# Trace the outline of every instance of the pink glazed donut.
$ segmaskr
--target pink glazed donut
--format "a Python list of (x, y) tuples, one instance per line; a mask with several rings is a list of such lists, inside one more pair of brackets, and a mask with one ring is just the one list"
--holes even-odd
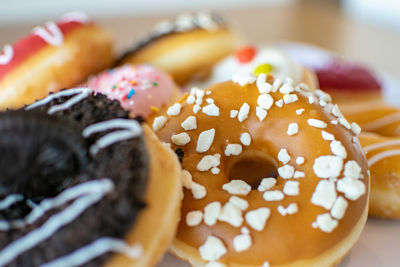
[(126, 64), (116, 68), (107, 70), (96, 76), (91, 77), (88, 82), (87, 86), (100, 93), (107, 95), (110, 100), (118, 100), (124, 109), (135, 115), (140, 115), (146, 118), (156, 113), (165, 105), (171, 104), (174, 98), (179, 95), (179, 89), (168, 74), (159, 70), (148, 64), (134, 65)]

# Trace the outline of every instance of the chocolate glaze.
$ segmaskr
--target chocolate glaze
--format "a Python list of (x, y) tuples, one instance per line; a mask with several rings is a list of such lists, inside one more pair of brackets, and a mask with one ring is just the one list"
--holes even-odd
[(176, 155), (177, 155), (180, 162), (182, 162), (184, 156), (184, 152), (182, 148), (177, 148), (175, 151)]
[[(174, 19), (156, 24), (151, 31), (136, 42), (131, 49), (122, 54), (116, 63), (116, 66), (120, 65), (129, 57), (133, 54), (144, 48), (154, 42), (162, 38), (175, 34), (183, 33), (192, 31), (200, 29), (209, 30), (214, 30), (220, 28), (226, 28), (227, 24), (224, 18), (215, 13), (211, 12), (198, 12), (196, 13), (184, 13), (180, 15)], [(201, 18), (206, 18), (211, 23), (205, 23)]]
[[(138, 214), (143, 207), (149, 169), (148, 164), (148, 157), (143, 136), (119, 142), (102, 149), (97, 155), (91, 156), (87, 149), (99, 138), (111, 131), (106, 131), (96, 134), (86, 139), (82, 137), (82, 130), (91, 124), (116, 118), (129, 118), (129, 114), (120, 107), (118, 101), (110, 101), (102, 94), (92, 95), (69, 108), (48, 116), (47, 111), (50, 107), (65, 102), (70, 97), (63, 97), (31, 111), (18, 110), (0, 113), (0, 177), (1, 199), (12, 193), (24, 194), (25, 199), (5, 210), (0, 211), (0, 220), (8, 220), (21, 218), (31, 211), (25, 200), (29, 198), (35, 202), (54, 196), (65, 189), (84, 182), (106, 177), (112, 179), (115, 189), (101, 200), (84, 211), (78, 218), (58, 230), (55, 234), (32, 249), (28, 250), (7, 266), (37, 266), (68, 254), (102, 237), (124, 238), (131, 228)], [(51, 210), (38, 220), (25, 228), (0, 231), (0, 250), (13, 241), (27, 234), (44, 223), (48, 218), (64, 209), (67, 205)], [(107, 253), (85, 264), (84, 266), (101, 266), (113, 253)]]

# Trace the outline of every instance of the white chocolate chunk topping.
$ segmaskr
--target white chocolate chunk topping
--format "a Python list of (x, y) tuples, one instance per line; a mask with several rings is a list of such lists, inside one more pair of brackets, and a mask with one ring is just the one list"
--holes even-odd
[(223, 185), (222, 189), (226, 191), (230, 194), (237, 195), (247, 195), (251, 190), (251, 186), (249, 185), (245, 182), (241, 180), (233, 180)]
[(264, 192), (263, 196), (264, 200), (269, 201), (279, 201), (283, 199), (284, 199), (284, 195), (281, 191), (277, 190), (270, 190), (272, 191), (268, 191)]
[(171, 140), (174, 144), (179, 146), (183, 146), (189, 143), (191, 139), (190, 140), (190, 136), (186, 133), (185, 132), (177, 134), (171, 136)]
[(203, 113), (209, 116), (219, 116), (220, 114), (219, 107), (218, 107), (213, 103), (212, 103), (208, 105), (203, 107), (202, 110)]
[(202, 259), (210, 261), (214, 261), (219, 259), (225, 254), (226, 254), (227, 250), (223, 242), (218, 238), (212, 235), (209, 235), (206, 240), (199, 248), (199, 252)]
[(335, 185), (333, 181), (325, 180), (323, 180), (318, 183), (317, 187), (316, 187), (311, 199), (311, 203), (315, 205), (323, 207), (328, 210), (331, 209), (336, 199), (337, 194), (335, 189)]
[(331, 210), (331, 213), (332, 217), (339, 220), (343, 218), (345, 213), (348, 206), (348, 202), (341, 196), (339, 196), (336, 200)]
[(219, 216), (220, 216), (221, 210), (221, 203), (217, 201), (216, 201), (209, 203), (204, 209), (204, 220), (205, 224), (210, 225), (215, 225)]
[(200, 133), (198, 138), (196, 150), (199, 153), (203, 153), (209, 150), (214, 140), (215, 134), (215, 129), (213, 128), (208, 130), (207, 130)]
[(221, 212), (218, 218), (219, 221), (225, 222), (235, 227), (240, 227), (242, 224), (244, 219), (243, 218), (242, 211), (236, 206), (230, 202), (227, 202), (222, 208)]
[(352, 200), (356, 200), (363, 195), (366, 191), (366, 189), (364, 183), (358, 179), (356, 179), (349, 177), (345, 177), (337, 181), (337, 190), (340, 192), (344, 193), (346, 198)]
[(285, 164), (289, 162), (291, 158), (289, 154), (288, 153), (286, 148), (283, 148), (279, 151), (278, 156), (278, 160), (282, 162), (284, 164)]
[(316, 119), (308, 119), (307, 122), (310, 126), (318, 128), (326, 128), (327, 126), (328, 125), (324, 122), (320, 120)]
[(193, 211), (191, 211), (187, 213), (186, 218), (186, 224), (191, 227), (196, 226), (200, 224), (203, 218), (203, 213), (201, 211), (197, 210)]
[(338, 177), (343, 167), (343, 159), (337, 156), (333, 156), (327, 155), (329, 156), (321, 156), (315, 159), (313, 167), (314, 173), (320, 178), (334, 178)]
[(248, 118), (249, 110), (250, 112), (250, 107), (247, 103), (243, 103), (243, 104), (240, 109), (238, 114), (238, 118), (239, 122), (242, 122)]
[(345, 176), (357, 179), (360, 178), (361, 174), (361, 168), (356, 161), (352, 160), (351, 160), (347, 162), (346, 163), (344, 169), (344, 176)]
[(267, 115), (267, 111), (264, 109), (258, 106), (256, 108), (256, 116), (258, 117), (259, 121), (263, 121), (266, 117)]
[(319, 215), (317, 216), (316, 225), (321, 231), (329, 233), (333, 231), (337, 226), (338, 225), (338, 221), (334, 219), (332, 219), (329, 213), (324, 213), (326, 214)]
[(166, 124), (167, 120), (168, 119), (164, 116), (159, 116), (155, 118), (152, 125), (154, 131), (156, 132), (162, 128)]
[(181, 126), (184, 130), (188, 131), (189, 130), (195, 130), (197, 128), (197, 124), (196, 117), (192, 115), (193, 116), (190, 116), (184, 120), (181, 124)]
[(291, 123), (288, 125), (287, 134), (290, 136), (297, 134), (299, 130), (299, 127), (297, 123)]
[(181, 108), (181, 104), (177, 103), (174, 104), (168, 108), (167, 113), (168, 115), (172, 116), (176, 116), (180, 114)]
[(249, 226), (255, 230), (259, 231), (263, 230), (269, 217), (271, 212), (269, 208), (263, 207), (264, 208), (260, 208), (247, 212), (245, 216), (246, 221)]
[(241, 198), (236, 196), (232, 196), (231, 198), (230, 196), (229, 202), (231, 203), (238, 208), (243, 211), (247, 209), (249, 206), (249, 204), (247, 200)]
[(242, 146), (239, 144), (228, 144), (225, 149), (224, 154), (227, 156), (236, 155), (234, 156), (239, 155), (240, 155), (242, 151)]
[(285, 184), (283, 189), (283, 193), (289, 196), (295, 196), (299, 195), (299, 182), (297, 181), (287, 181)]
[(259, 186), (258, 187), (258, 191), (263, 192), (268, 190), (272, 188), (276, 183), (276, 179), (272, 177), (270, 178), (263, 178), (261, 181)]
[(233, 246), (235, 251), (238, 252), (244, 251), (249, 249), (251, 247), (252, 243), (252, 241), (250, 235), (246, 234), (241, 234), (236, 236), (235, 236), (233, 240)]
[(251, 143), (251, 137), (249, 133), (247, 132), (245, 132), (240, 135), (240, 139), (241, 143), (245, 146), (249, 146)]
[(203, 157), (200, 161), (197, 166), (197, 169), (200, 171), (207, 171), (214, 167), (218, 167), (220, 163), (220, 154), (217, 153), (213, 155), (207, 155)]
[(262, 94), (258, 97), (257, 102), (257, 104), (264, 109), (269, 110), (273, 104), (275, 102), (270, 94)]
[(289, 165), (285, 165), (283, 166), (278, 168), (278, 174), (284, 179), (289, 179), (293, 177), (295, 171), (293, 166)]

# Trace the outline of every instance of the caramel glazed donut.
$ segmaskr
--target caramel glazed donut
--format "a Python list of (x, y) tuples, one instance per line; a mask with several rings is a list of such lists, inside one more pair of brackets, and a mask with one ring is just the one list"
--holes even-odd
[(0, 113), (0, 168), (0, 266), (64, 266), (151, 266), (155, 264), (173, 239), (179, 215), (181, 188), (179, 163), (172, 151), (160, 143), (149, 127), (129, 118), (129, 113), (121, 108), (118, 101), (112, 101), (98, 93), (95, 97), (87, 87), (61, 91), (22, 109)]
[(338, 263), (357, 241), (366, 222), (368, 210), (369, 178), (366, 159), (357, 137), (361, 129), (354, 123), (349, 123), (342, 115), (336, 105), (330, 104), (330, 96), (319, 90), (312, 93), (303, 86), (294, 86), (288, 82), (283, 84), (261, 73), (257, 79), (248, 75), (239, 80), (240, 84), (230, 81), (214, 85), (205, 90), (194, 89), (177, 103), (168, 108), (166, 114), (155, 118), (153, 128), (162, 141), (171, 142), (172, 149), (179, 149), (185, 174), (182, 217), (172, 249), (173, 253), (195, 266), (331, 266)]
[(64, 88), (69, 88), (85, 81), (90, 74), (96, 73), (110, 66), (113, 61), (112, 42), (109, 34), (97, 26), (84, 14), (75, 12), (66, 14), (56, 23), (52, 22), (46, 23), (44, 27), (40, 26), (33, 29), (31, 34), (13, 45), (5, 45), (2, 51), (0, 47), (0, 111), (9, 108), (18, 108), (47, 96), (50, 92), (54, 92)]
[(206, 12), (198, 12), (196, 13), (184, 13), (172, 20), (159, 23), (118, 60), (117, 65), (128, 63), (134, 64), (149, 63), (169, 73), (178, 84), (183, 85), (194, 77), (202, 77), (207, 75), (214, 64), (234, 51), (237, 47), (240, 41), (239, 37), (235, 34), (226, 21), (221, 17), (214, 13)]
[(383, 103), (375, 103), (367, 102), (357, 104), (342, 104), (341, 108), (346, 117), (351, 120), (356, 121), (364, 131), (359, 137), (359, 139), (368, 159), (369, 168), (371, 173), (371, 190), (369, 215), (385, 218), (392, 218), (400, 219), (400, 146), (400, 108)]

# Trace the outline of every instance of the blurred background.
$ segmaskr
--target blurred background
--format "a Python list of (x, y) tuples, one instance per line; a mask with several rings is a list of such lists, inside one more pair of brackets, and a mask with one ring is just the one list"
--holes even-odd
[(96, 19), (114, 35), (118, 50), (122, 50), (132, 44), (139, 35), (149, 30), (154, 23), (173, 16), (181, 12), (207, 9), (219, 11), (235, 25), (249, 42), (259, 44), (265, 44), (278, 41), (291, 41), (311, 43), (332, 50), (349, 58), (357, 60), (400, 77), (400, 70), (397, 66), (400, 56), (398, 52), (400, 45), (400, 2), (396, 0), (220, 0), (168, 0), (148, 0), (144, 1), (130, 0), (98, 0), (94, 1), (74, 0), (15, 0), (11, 1), (1, 0), (2, 6), (0, 10), (0, 47), (7, 43), (12, 43), (28, 33), (32, 27), (47, 21), (56, 19), (62, 14), (69, 11), (83, 10)]

